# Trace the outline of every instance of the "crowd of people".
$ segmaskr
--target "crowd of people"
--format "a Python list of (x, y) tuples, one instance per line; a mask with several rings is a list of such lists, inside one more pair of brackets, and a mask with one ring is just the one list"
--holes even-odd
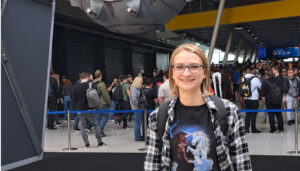
[[(299, 90), (300, 86), (299, 79), (300, 74), (298, 69), (299, 67), (299, 63), (285, 63), (281, 60), (279, 61), (259, 62), (255, 64), (252, 64), (248, 62), (243, 64), (235, 64), (235, 66), (223, 67), (216, 67), (212, 66), (212, 73), (220, 73), (222, 79), (216, 78), (217, 81), (212, 81), (212, 86), (218, 96), (234, 102), (240, 106), (240, 108), (249, 109), (260, 109), (260, 100), (266, 109), (295, 109), (299, 99)], [(279, 132), (284, 134), (284, 121), (282, 112), (264, 112), (264, 123), (267, 123), (267, 116), (268, 116), (270, 127), (270, 133)], [(261, 131), (256, 128), (256, 120), (257, 112), (247, 112), (245, 119), (245, 129), (248, 134), (251, 126), (251, 133), (260, 133)], [(291, 125), (295, 123), (294, 112), (284, 112), (288, 125)]]
[[(101, 111), (114, 110), (133, 110), (138, 109), (153, 110), (160, 104), (171, 99), (168, 80), (168, 72), (159, 71), (159, 75), (156, 69), (154, 69), (151, 77), (145, 75), (143, 70), (133, 79), (130, 74), (117, 74), (110, 85), (108, 85), (102, 80), (103, 76), (101, 70), (96, 70), (94, 74), (84, 72), (79, 74), (79, 79), (73, 86), (71, 82), (65, 75), (60, 79), (59, 75), (55, 73), (51, 69), (48, 93), (48, 107), (49, 111), (70, 110), (84, 111), (93, 110)], [(144, 124), (144, 117), (143, 113), (119, 113), (115, 114), (107, 113), (82, 113), (80, 114), (72, 114), (70, 119), (74, 120), (73, 129), (74, 132), (81, 132), (84, 143), (87, 148), (90, 146), (87, 133), (91, 133), (95, 132), (96, 137), (98, 141), (98, 146), (106, 145), (104, 144), (101, 138), (106, 136), (104, 129), (108, 121), (114, 121), (115, 125), (124, 129), (128, 127), (127, 122), (132, 120), (134, 114), (134, 135), (135, 141), (145, 141)], [(57, 116), (58, 115), (48, 115), (47, 126), (49, 130), (57, 129), (61, 124)], [(91, 88), (97, 91), (99, 98), (99, 103), (95, 106), (90, 106), (87, 93)], [(81, 121), (81, 128), (79, 128), (79, 121)], [(142, 102), (144, 96), (144, 105)], [(64, 120), (67, 117), (65, 113)]]
[[(84, 72), (79, 75), (79, 79), (73, 86), (70, 80), (65, 75), (60, 79), (59, 75), (51, 71), (50, 76), (48, 95), (48, 111), (67, 110), (129, 110), (142, 109), (153, 110), (163, 103), (172, 99), (169, 81), (169, 75), (168, 71), (157, 73), (157, 69), (154, 69), (150, 77), (142, 71), (133, 79), (131, 75), (125, 74), (119, 74), (115, 76), (112, 83), (108, 85), (102, 80), (103, 76), (101, 70), (96, 70), (94, 74)], [(259, 109), (259, 101), (262, 101), (265, 109), (294, 109), (298, 103), (300, 86), (299, 77), (298, 63), (291, 63), (287, 64), (282, 61), (274, 62), (259, 62), (255, 64), (248, 62), (241, 64), (230, 65), (226, 67), (211, 65), (211, 84), (210, 91), (221, 98), (230, 100), (244, 109)], [(145, 141), (144, 128), (144, 117), (143, 113), (137, 113), (131, 114), (123, 113), (117, 114), (99, 113), (97, 114), (77, 114), (71, 115), (71, 119), (74, 119), (73, 131), (81, 131), (85, 146), (89, 147), (87, 132), (92, 133), (95, 131), (99, 146), (103, 144), (101, 137), (107, 136), (104, 131), (107, 121), (112, 120), (119, 127), (128, 128), (127, 121), (131, 121), (134, 115), (134, 137), (136, 141)], [(270, 133), (279, 132), (284, 134), (284, 121), (282, 112), (264, 112), (264, 123), (266, 123), (268, 118), (270, 126)], [(256, 120), (257, 112), (247, 112), (245, 119), (245, 132), (260, 133), (261, 131), (256, 128)], [(87, 100), (86, 93), (89, 88), (89, 83), (97, 90), (99, 97), (99, 104), (95, 107), (89, 107)], [(47, 125), (48, 129), (57, 129), (61, 124), (57, 115), (48, 115), (48, 120)], [(294, 116), (294, 112), (286, 112), (287, 125), (291, 125), (295, 123)], [(146, 104), (141, 106), (142, 96), (146, 97)], [(81, 130), (77, 125), (81, 119)], [(246, 91), (241, 87), (248, 87)], [(65, 113), (64, 119), (67, 118)]]

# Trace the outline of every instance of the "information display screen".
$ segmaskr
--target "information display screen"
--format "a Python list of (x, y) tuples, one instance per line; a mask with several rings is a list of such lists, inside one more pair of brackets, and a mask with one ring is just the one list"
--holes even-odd
[(272, 55), (275, 57), (281, 58), (292, 57), (298, 57), (299, 55), (299, 47), (289, 47), (285, 48), (276, 48), (272, 49)]

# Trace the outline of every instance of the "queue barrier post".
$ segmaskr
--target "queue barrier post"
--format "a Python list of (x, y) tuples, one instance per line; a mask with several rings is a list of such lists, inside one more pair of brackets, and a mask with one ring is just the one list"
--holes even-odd
[(299, 150), (298, 152), (298, 107), (296, 107), (294, 114), (295, 112), (295, 149), (294, 151), (290, 151), (287, 153), (292, 154), (298, 155), (300, 152)]
[(77, 150), (77, 148), (72, 148), (71, 145), (71, 122), (70, 115), (70, 111), (68, 108), (67, 113), (67, 118), (68, 132), (68, 147), (63, 149), (63, 151), (66, 151)]

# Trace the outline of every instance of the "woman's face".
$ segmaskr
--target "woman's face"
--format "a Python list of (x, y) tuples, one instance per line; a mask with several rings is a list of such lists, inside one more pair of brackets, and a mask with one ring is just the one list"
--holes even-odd
[[(174, 79), (175, 83), (179, 88), (180, 93), (181, 92), (186, 91), (199, 91), (203, 80), (204, 79), (206, 78), (205, 71), (204, 67), (199, 67), (198, 69), (194, 67), (190, 67), (190, 70), (186, 67), (183, 71), (179, 72), (175, 70), (177, 69), (173, 67), (173, 73), (172, 78)], [(183, 50), (175, 56), (174, 61), (174, 66), (178, 65), (187, 66), (196, 66), (203, 65), (203, 64), (200, 58), (197, 54), (187, 51)]]

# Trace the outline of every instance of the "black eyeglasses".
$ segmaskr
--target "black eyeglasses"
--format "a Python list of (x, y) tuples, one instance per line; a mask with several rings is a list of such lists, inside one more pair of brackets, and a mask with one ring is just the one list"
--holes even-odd
[(177, 73), (183, 73), (187, 67), (189, 71), (189, 72), (194, 73), (195, 73), (199, 72), (202, 67), (204, 69), (205, 67), (201, 64), (192, 64), (188, 65), (180, 64), (174, 64), (176, 65), (172, 65), (173, 71)]

